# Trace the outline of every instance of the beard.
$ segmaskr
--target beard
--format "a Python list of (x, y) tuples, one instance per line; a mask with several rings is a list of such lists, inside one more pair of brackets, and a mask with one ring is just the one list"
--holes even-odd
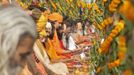
[(14, 66), (8, 65), (7, 68), (8, 75), (19, 75), (19, 74), (22, 69), (22, 67), (20, 66)]
[(18, 75), (20, 72), (24, 67), (23, 64), (22, 66), (20, 62), (19, 64), (16, 60), (15, 62), (15, 59), (11, 58), (7, 67), (9, 68), (7, 69), (10, 75)]
[(16, 63), (12, 61), (9, 61), (6, 63), (5, 64), (0, 72), (0, 75), (19, 75), (20, 71), (24, 68), (23, 67)]

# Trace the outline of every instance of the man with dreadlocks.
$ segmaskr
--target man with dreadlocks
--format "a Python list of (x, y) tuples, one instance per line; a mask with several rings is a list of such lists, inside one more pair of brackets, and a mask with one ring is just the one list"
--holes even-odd
[(16, 7), (12, 5), (8, 5), (6, 6), (1, 6), (0, 9), (0, 41), (0, 75), (18, 75), (19, 73), (25, 65), (27, 61), (27, 57), (29, 56), (32, 51), (33, 44), (36, 38), (36, 29), (34, 21), (32, 20), (30, 16), (27, 15), (24, 11), (19, 8)]

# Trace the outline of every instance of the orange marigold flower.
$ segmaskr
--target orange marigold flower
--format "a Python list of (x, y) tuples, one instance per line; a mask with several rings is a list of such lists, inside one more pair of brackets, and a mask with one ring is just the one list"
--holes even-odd
[(128, 69), (124, 71), (123, 74), (126, 75), (133, 75), (133, 74), (132, 70)]

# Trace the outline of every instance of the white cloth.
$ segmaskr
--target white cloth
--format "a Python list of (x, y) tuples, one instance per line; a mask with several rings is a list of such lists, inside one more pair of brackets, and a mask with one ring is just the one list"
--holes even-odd
[(62, 37), (63, 45), (66, 49), (67, 48), (66, 45), (66, 37), (64, 33), (63, 33)]
[[(47, 54), (44, 48), (42, 51), (43, 51), (43, 56), (40, 51), (41, 51), (37, 44), (35, 42), (34, 46), (34, 50), (35, 54), (37, 57), (44, 65), (45, 66), (49, 69), (55, 73), (59, 75), (66, 75), (68, 72), (69, 74), (67, 66), (65, 66), (67, 65), (61, 62), (52, 64), (51, 63)], [(40, 41), (40, 43), (41, 43), (41, 42)]]
[(74, 40), (70, 35), (69, 38), (69, 45), (68, 49), (72, 51), (75, 49), (76, 49), (76, 45)]

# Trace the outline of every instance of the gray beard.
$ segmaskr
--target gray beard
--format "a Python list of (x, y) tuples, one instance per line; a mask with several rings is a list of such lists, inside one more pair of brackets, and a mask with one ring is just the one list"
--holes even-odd
[(15, 66), (17, 67), (9, 67), (8, 69), (9, 75), (19, 75), (20, 72), (22, 68), (19, 66)]
[(4, 65), (2, 71), (0, 71), (0, 75), (19, 75), (19, 74), (22, 69), (22, 67), (16, 64), (11, 64), (10, 62), (6, 64), (5, 63), (5, 67)]

